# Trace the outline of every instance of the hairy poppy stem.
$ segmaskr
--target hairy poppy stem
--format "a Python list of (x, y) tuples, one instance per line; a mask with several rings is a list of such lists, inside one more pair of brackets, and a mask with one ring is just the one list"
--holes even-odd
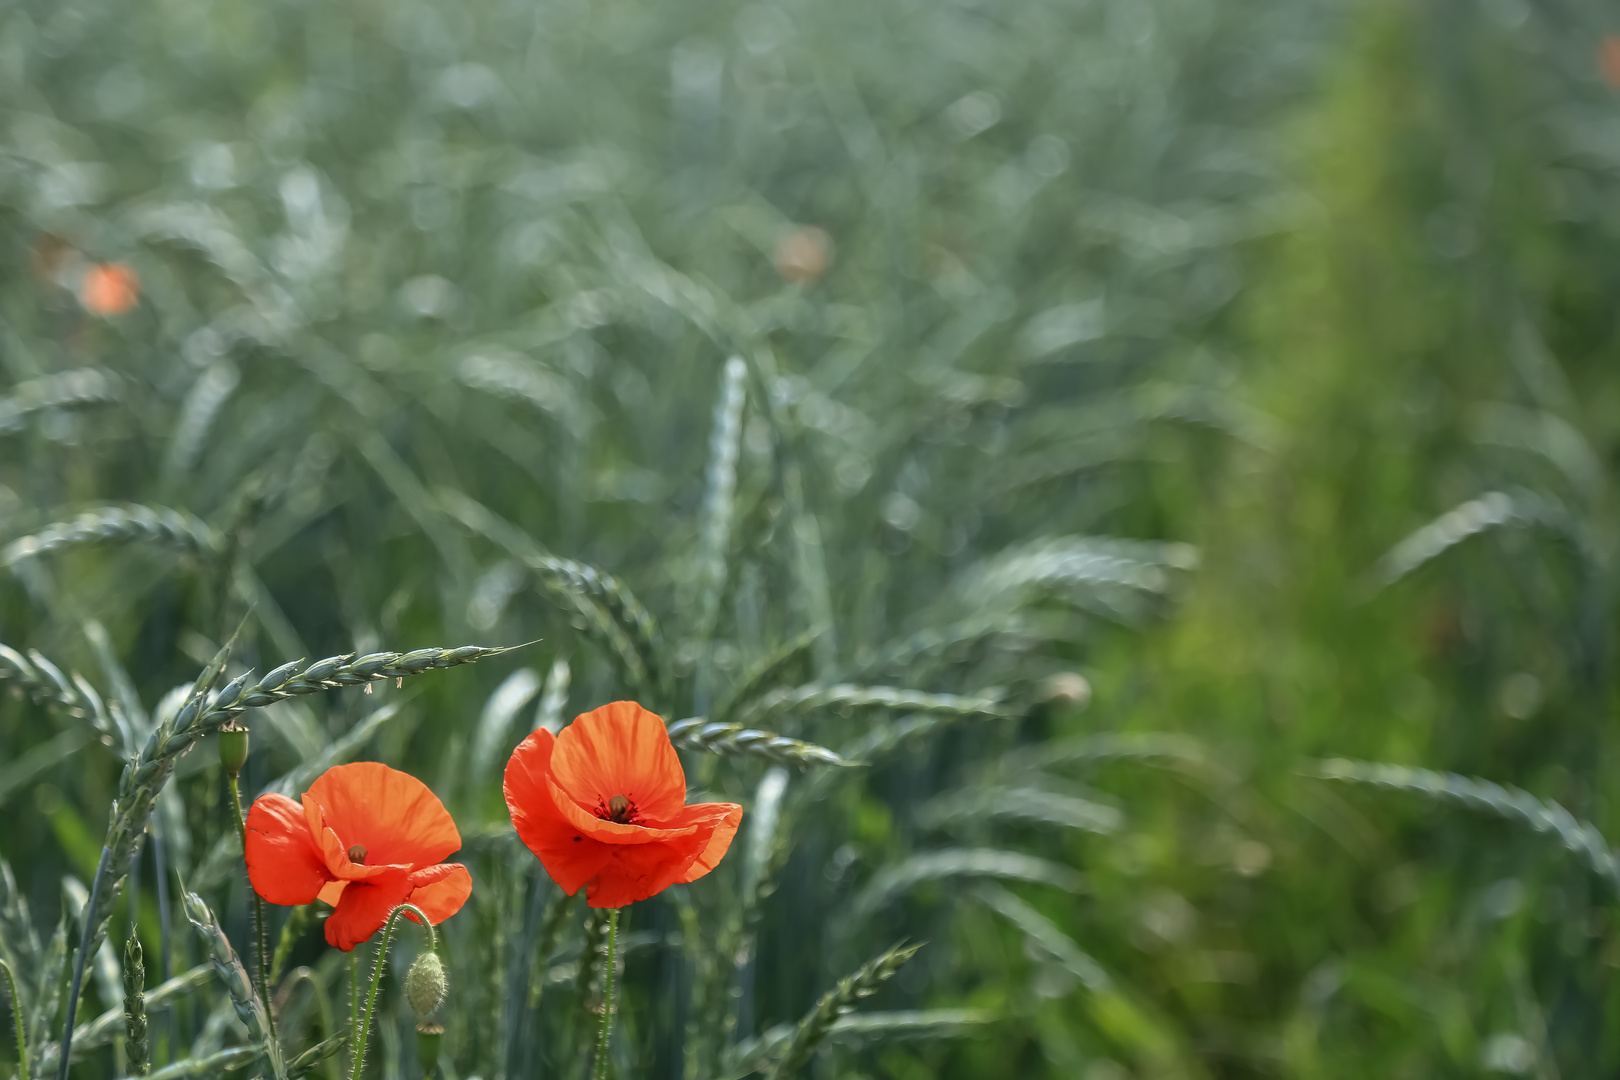
[[(267, 966), (267, 938), (265, 927), (263, 900), (250, 881), (249, 886), (252, 894), (256, 940), (256, 979), (260, 998), (263, 1003), (272, 1038), (275, 1038), (275, 1020), (268, 991)], [(245, 819), (240, 796), (237, 772), (227, 772), (234, 810), (234, 817), (246, 862), (246, 838)]]
[(29, 1080), (28, 1056), (24, 1022), (19, 999), (17, 995), (15, 978), (12, 969), (4, 960), (0, 958), (0, 972), (4, 973), (8, 988), (10, 1005), (13, 1017), (18, 1055), (19, 1080)]
[(356, 1033), (359, 1027), (359, 970), (358, 955), (351, 951), (349, 969), (350, 1011), (349, 1023), (351, 1063), (358, 1063)]
[(387, 953), (395, 923), (402, 914), (412, 914), (427, 931), (429, 938), (429, 949), (436, 951), (437, 937), (432, 925), (425, 913), (412, 904), (401, 904), (393, 909), (383, 926), (376, 961), (369, 988), (364, 1019), (353, 1030), (354, 1050), (351, 1080), (360, 1080), (371, 1021), (374, 1015), (376, 999), (382, 974), (386, 964)]
[(620, 909), (614, 908), (610, 910), (604, 977), (604, 1002), (594, 1070), (594, 1080), (604, 1080), (608, 1075), (608, 1050), (613, 1018), (613, 993), (616, 959), (615, 954), (616, 932)]

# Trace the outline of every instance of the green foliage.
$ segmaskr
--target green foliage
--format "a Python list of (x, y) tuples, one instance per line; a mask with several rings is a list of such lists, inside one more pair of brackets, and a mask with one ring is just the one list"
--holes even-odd
[[(608, 1066), (619, 1076), (1064, 1077), (1610, 1075), (1619, 1063), (1614, 776), (1616, 363), (1616, 47), (1595, 4), (1070, 0), (1016, 3), (431, 0), (15, 2), (0, 10), (0, 249), (0, 632), (0, 948), (30, 1074), (206, 1076), (339, 1074), (357, 1040), (330, 1014), (362, 970), (380, 976), (363, 1071), (393, 1080), (420, 1067), (400, 984), (417, 942), (354, 968), (321, 940), (319, 907), (269, 910), (277, 946), (265, 994), (236, 957), (254, 955), (240, 848), (216, 754), (189, 752), (228, 722), (254, 727), (242, 792), (299, 794), (331, 764), (376, 758), (421, 776), (455, 813), (475, 889), (439, 940), (449, 984), (438, 1070), (449, 1077), (579, 1076), (602, 1021), (606, 918), (561, 895), (511, 831), (499, 793), (503, 762), (528, 732), (628, 696), (666, 717), (694, 795), (742, 803), (743, 827), (715, 870), (623, 912)], [(132, 269), (139, 291), (126, 312), (86, 291), (102, 263)], [(882, 949), (896, 939), (932, 942), (905, 968)]]

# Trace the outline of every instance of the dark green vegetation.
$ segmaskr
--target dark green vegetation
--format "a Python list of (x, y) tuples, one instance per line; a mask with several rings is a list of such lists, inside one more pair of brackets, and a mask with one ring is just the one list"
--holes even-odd
[[(840, 1076), (1612, 1076), (1620, 1061), (1613, 804), (1620, 274), (1620, 92), (1602, 80), (1606, 12), (1596, 4), (1135, 1), (659, 3), (626, 0), (67, 3), (15, 0), (0, 11), (0, 678), (19, 693), (0, 702), (0, 958), (14, 971), (33, 1077), (54, 1076), (72, 956), (87, 908), (112, 917), (85, 969), (75, 1074), (343, 1074), (350, 970), (309, 911), (271, 908), (276, 1046), (254, 984), (254, 927), (213, 729), (240, 715), (253, 731), (242, 791), (301, 790), (330, 762), (374, 758), (421, 775), (458, 817), (475, 893), (441, 933), (450, 982), (439, 1067), (445, 1077), (582, 1077), (595, 1033), (605, 924), (560, 895), (509, 831), (498, 788), (502, 763), (528, 729), (628, 695), (670, 718), (695, 791), (744, 803), (744, 831), (713, 875), (626, 910), (613, 1063), (619, 1077)], [(400, 923), (367, 1066), (383, 1078), (421, 1074), (401, 981), (424, 936)], [(81, 302), (87, 268), (111, 261), (135, 269), (140, 304), (100, 318)], [(240, 624), (228, 663), (190, 691)]]

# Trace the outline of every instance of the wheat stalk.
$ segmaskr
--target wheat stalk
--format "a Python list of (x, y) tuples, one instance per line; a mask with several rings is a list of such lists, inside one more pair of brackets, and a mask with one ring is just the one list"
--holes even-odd
[(853, 1008), (860, 999), (870, 996), (921, 948), (921, 944), (909, 945), (900, 943), (869, 961), (854, 973), (840, 980), (834, 989), (825, 994), (799, 1024), (783, 1056), (770, 1073), (771, 1080), (784, 1080), (797, 1074), (809, 1061), (819, 1043), (827, 1036), (834, 1023)]
[(55, 709), (73, 718), (87, 720), (99, 731), (123, 742), (124, 734), (108, 710), (100, 694), (77, 672), (69, 676), (37, 651), (30, 649), (26, 656), (0, 643), (0, 679), (9, 682), (16, 693), (25, 695), (37, 705)]
[(183, 891), (182, 902), (187, 918), (202, 936), (214, 972), (226, 988), (236, 1015), (244, 1026), (262, 1064), (276, 1080), (287, 1080), (279, 1045), (271, 1032), (266, 1004), (260, 1000), (247, 973), (205, 902), (193, 892)]
[(41, 957), (41, 947), (29, 913), (26, 899), (19, 889), (11, 869), (4, 859), (0, 859), (0, 959), (5, 959), (10, 963), (17, 978), (21, 981), (20, 992), (25, 993), (25, 1000), (16, 1006), (24, 1009), (28, 1003), (29, 978), (37, 975)]
[(963, 848), (930, 851), (914, 855), (878, 872), (849, 907), (851, 926), (863, 922), (892, 899), (925, 882), (967, 877), (1011, 880), (1051, 885), (1071, 893), (1084, 893), (1087, 889), (1087, 880), (1084, 874), (1056, 862), (1014, 851)]
[(1313, 774), (1323, 779), (1364, 784), (1421, 795), (1526, 824), (1535, 832), (1555, 836), (1566, 849), (1578, 856), (1610, 889), (1620, 895), (1620, 859), (1594, 825), (1578, 819), (1559, 803), (1539, 799), (1522, 790), (1477, 778), (1391, 764), (1334, 759), (1317, 763)]
[(849, 766), (857, 763), (847, 761), (831, 750), (818, 745), (737, 724), (712, 723), (701, 717), (693, 717), (669, 724), (668, 732), (672, 741), (683, 747), (722, 755), (755, 757), (776, 763), (800, 766), (823, 765)]
[(1494, 491), (1464, 502), (1408, 536), (1381, 558), (1372, 572), (1378, 587), (1387, 587), (1466, 540), (1496, 528), (1511, 527), (1543, 527), (1565, 536), (1572, 535), (1568, 514), (1559, 504), (1543, 495), (1523, 489), (1517, 489), (1510, 493)]
[(144, 542), (177, 548), (187, 553), (207, 556), (216, 554), (223, 548), (221, 539), (212, 527), (194, 516), (165, 507), (107, 505), (88, 509), (70, 520), (52, 524), (40, 531), (13, 541), (0, 551), (0, 564), (10, 567), (22, 561), (78, 545), (94, 543)]
[(1006, 819), (1041, 823), (1105, 834), (1117, 832), (1123, 826), (1123, 815), (1117, 808), (1082, 798), (1036, 788), (1018, 787), (973, 787), (942, 794), (920, 808), (916, 816), (919, 824), (926, 828), (937, 828), (963, 824), (976, 825), (988, 820)]
[(719, 723), (728, 722), (739, 704), (760, 696), (768, 685), (778, 681), (783, 675), (808, 658), (816, 642), (825, 632), (826, 627), (816, 627), (775, 649), (756, 663), (739, 678), (730, 692), (719, 700), (711, 711), (712, 719)]
[(115, 374), (92, 368), (81, 368), (44, 376), (17, 384), (10, 393), (0, 398), (0, 433), (7, 433), (21, 428), (25, 417), (34, 412), (52, 408), (63, 408), (114, 403), (119, 400), (122, 382)]
[(747, 366), (740, 357), (730, 357), (724, 366), (719, 397), (714, 408), (701, 537), (697, 561), (697, 611), (694, 621), (697, 638), (706, 642), (713, 634), (727, 571), (726, 558), (730, 544), (736, 485), (736, 468), (740, 449), (741, 419), (746, 398)]
[(782, 688), (763, 695), (739, 709), (741, 721), (751, 726), (773, 719), (793, 717), (823, 709), (831, 709), (843, 712), (870, 709), (900, 710), (916, 713), (969, 717), (1005, 718), (1015, 714), (993, 696), (970, 697), (950, 694), (933, 694), (911, 689), (880, 686), (810, 683), (798, 687)]
[(585, 631), (604, 645), (633, 685), (655, 692), (661, 685), (660, 645), (656, 624), (645, 608), (618, 579), (593, 567), (549, 554), (530, 535), (459, 491), (445, 490), (436, 493), (441, 508), (466, 528), (498, 544), (531, 571), (544, 591), (561, 600), (585, 620)]
[[(126, 1028), (126, 1007), (109, 1008), (93, 1020), (76, 1027), (70, 1054), (75, 1063), (87, 1056), (94, 1050), (112, 1043)], [(144, 1004), (149, 1013), (156, 1012), (184, 993), (207, 983), (214, 975), (212, 964), (200, 964), (162, 983), (144, 994)], [(45, 1069), (53, 1068), (59, 1060), (59, 1043), (49, 1042), (40, 1056)]]

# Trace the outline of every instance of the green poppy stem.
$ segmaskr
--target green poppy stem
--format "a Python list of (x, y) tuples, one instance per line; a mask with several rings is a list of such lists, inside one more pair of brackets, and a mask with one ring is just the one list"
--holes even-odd
[(599, 1035), (594, 1071), (594, 1080), (606, 1080), (609, 1073), (608, 1051), (613, 1018), (613, 995), (616, 960), (615, 954), (617, 925), (620, 909), (614, 908), (610, 910), (604, 977), (604, 993), (603, 1014)]
[[(272, 1038), (276, 1036), (274, 1015), (268, 990), (267, 967), (268, 942), (265, 929), (264, 906), (262, 898), (253, 887), (250, 879), (249, 884), (253, 899), (253, 905), (256, 941), (256, 977), (259, 995), (264, 1007)], [(237, 773), (228, 771), (227, 773), (237, 829), (246, 861), (246, 836), (245, 819), (239, 789)]]
[(21, 1013), (14, 974), (11, 968), (4, 960), (0, 958), (0, 972), (3, 972), (8, 986), (10, 1007), (13, 1017), (18, 1055), (19, 1080), (29, 1080), (29, 1067), (24, 1020)]
[(359, 975), (358, 954), (351, 952), (349, 970), (350, 1012), (349, 1023), (351, 1064), (358, 1061), (356, 1033), (359, 1027)]
[(353, 1030), (354, 1052), (351, 1080), (360, 1080), (371, 1021), (374, 1016), (377, 995), (395, 922), (402, 914), (413, 913), (428, 932), (430, 950), (436, 950), (436, 934), (427, 916), (418, 908), (410, 904), (402, 904), (393, 909), (383, 926), (376, 961), (371, 980), (367, 999), (365, 1016)]

